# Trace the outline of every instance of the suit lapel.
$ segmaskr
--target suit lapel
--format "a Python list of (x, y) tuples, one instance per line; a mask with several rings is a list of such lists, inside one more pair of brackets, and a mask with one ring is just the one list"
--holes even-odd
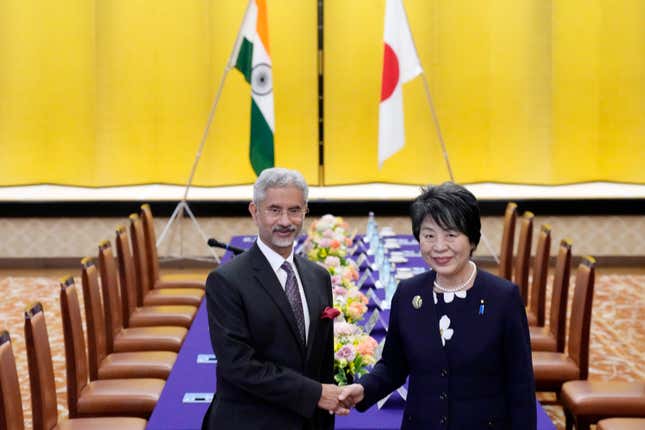
[(304, 346), (301, 341), (294, 315), (285, 293), (277, 278), (275, 273), (266, 259), (255, 243), (250, 249), (255, 278), (263, 289), (266, 291), (288, 323), (292, 335), (300, 347), (299, 348), (304, 357)]
[(311, 347), (314, 343), (319, 323), (320, 315), (322, 311), (322, 304), (318, 286), (316, 280), (313, 276), (312, 271), (306, 270), (300, 270), (304, 267), (300, 256), (295, 256), (294, 260), (301, 280), (307, 303), (307, 307), (309, 314), (310, 323), (307, 340), (306, 355), (308, 360), (311, 349)]

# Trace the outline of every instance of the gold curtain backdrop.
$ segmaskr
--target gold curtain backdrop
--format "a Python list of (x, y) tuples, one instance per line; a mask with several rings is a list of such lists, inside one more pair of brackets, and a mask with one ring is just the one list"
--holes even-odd
[[(244, 13), (247, 1), (195, 0), (94, 0), (42, 1), (2, 0), (0, 10), (0, 186), (46, 183), (86, 186), (106, 186), (156, 183), (185, 184), (217, 89)], [(456, 180), (463, 183), (486, 182), (557, 184), (601, 180), (645, 184), (645, 2), (641, 0), (523, 0), (483, 0), (476, 2), (436, 0), (403, 0), (438, 113)], [(318, 168), (317, 7), (314, 1), (267, 0), (275, 99), (275, 139), (276, 165), (300, 169), (311, 184), (328, 185), (373, 182), (419, 184), (449, 179), (420, 77), (404, 86), (406, 146), (377, 170), (378, 109), (383, 49), (383, 17), (385, 0), (324, 0), (324, 114), (325, 158), (322, 178)], [(210, 186), (251, 183), (255, 178), (248, 159), (250, 88), (235, 69), (229, 73), (194, 184)]]

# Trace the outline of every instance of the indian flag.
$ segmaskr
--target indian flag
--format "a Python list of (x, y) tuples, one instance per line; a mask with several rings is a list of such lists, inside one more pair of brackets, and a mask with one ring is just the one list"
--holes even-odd
[(233, 52), (232, 58), (234, 65), (244, 76), (246, 81), (251, 84), (252, 95), (251, 110), (250, 162), (257, 176), (263, 170), (274, 166), (274, 110), (272, 76), (272, 66), (269, 46), (267, 16), (266, 0), (250, 0)]

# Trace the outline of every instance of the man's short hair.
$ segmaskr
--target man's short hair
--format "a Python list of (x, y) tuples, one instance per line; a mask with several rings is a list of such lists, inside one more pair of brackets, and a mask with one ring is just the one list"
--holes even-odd
[(284, 168), (278, 168), (277, 167), (263, 170), (255, 182), (253, 188), (253, 202), (257, 205), (261, 203), (266, 197), (266, 190), (269, 188), (282, 188), (290, 186), (294, 186), (300, 189), (303, 193), (305, 204), (307, 203), (308, 195), (308, 186), (304, 178), (300, 172)]

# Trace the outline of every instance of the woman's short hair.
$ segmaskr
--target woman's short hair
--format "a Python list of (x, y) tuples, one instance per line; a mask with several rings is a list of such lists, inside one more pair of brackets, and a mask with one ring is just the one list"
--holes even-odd
[(421, 224), (428, 215), (443, 229), (459, 231), (467, 236), (474, 250), (478, 244), (481, 236), (481, 224), (479, 207), (475, 196), (463, 186), (450, 182), (445, 182), (440, 185), (422, 188), (421, 193), (411, 204), (410, 213), (414, 237), (419, 240)]
[(308, 197), (308, 186), (302, 174), (297, 171), (284, 168), (269, 168), (262, 171), (253, 186), (253, 201), (256, 205), (262, 202), (266, 196), (266, 190), (269, 188), (282, 188), (290, 186), (294, 186), (300, 189), (303, 193), (304, 199), (306, 204)]

